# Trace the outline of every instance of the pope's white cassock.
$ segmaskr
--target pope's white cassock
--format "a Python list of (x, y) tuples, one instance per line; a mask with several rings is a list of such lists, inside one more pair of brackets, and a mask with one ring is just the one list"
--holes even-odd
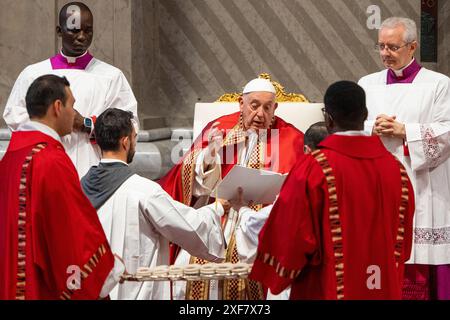
[[(98, 215), (113, 252), (124, 258), (125, 264), (128, 268), (145, 267), (154, 267), (160, 265), (168, 265), (169, 259), (169, 241), (173, 242), (186, 250), (191, 254), (211, 261), (222, 262), (225, 254), (220, 219), (223, 214), (223, 209), (221, 205), (217, 204), (217, 213), (213, 204), (196, 210), (173, 200), (157, 183), (137, 175), (132, 175), (117, 190), (98, 210)], [(110, 294), (112, 299), (166, 300), (170, 298), (170, 281), (153, 281), (151, 282), (126, 282), (117, 286)]]
[[(43, 75), (50, 74), (66, 77), (70, 83), (75, 100), (74, 108), (84, 117), (98, 116), (108, 108), (118, 108), (123, 110), (130, 111), (134, 114), (137, 124), (137, 102), (130, 86), (121, 70), (95, 58), (87, 52), (78, 58), (66, 57), (61, 53), (47, 60), (26, 67), (21, 73), (16, 81), (6, 105), (3, 117), (11, 130), (16, 131), (20, 124), (26, 123), (29, 119), (26, 109), (25, 98), (28, 88), (35, 79)], [(100, 151), (98, 147), (90, 142), (89, 135), (85, 133), (75, 132), (62, 138), (66, 151), (73, 162), (81, 179), (92, 165), (98, 164), (100, 157)]]
[(444, 75), (422, 68), (411, 83), (395, 83), (387, 85), (388, 71), (386, 70), (363, 77), (359, 83), (366, 91), (369, 114), (365, 129), (371, 133), (377, 116), (383, 114), (390, 116), (396, 116), (398, 122), (405, 124), (406, 132), (406, 142), (396, 138), (382, 137), (383, 141), (388, 150), (394, 154), (405, 166), (412, 181), (415, 190), (416, 206), (414, 226), (414, 242), (411, 257), (408, 263), (436, 265), (450, 264), (450, 115), (450, 79)]

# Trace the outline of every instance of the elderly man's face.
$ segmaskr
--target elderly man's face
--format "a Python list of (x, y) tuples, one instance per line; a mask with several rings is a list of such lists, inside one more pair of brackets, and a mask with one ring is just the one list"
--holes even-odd
[[(417, 43), (415, 42), (408, 44), (404, 41), (404, 36), (405, 30), (404, 26), (398, 26), (392, 29), (386, 28), (380, 29), (378, 41), (379, 45), (384, 45), (384, 49), (380, 51), (380, 56), (385, 67), (390, 69), (397, 70), (401, 69), (410, 63), (415, 51), (417, 47)], [(395, 52), (389, 49), (389, 47), (396, 47), (399, 49)]]
[(243, 95), (239, 100), (240, 105), (240, 109), (243, 115), (243, 119), (244, 129), (253, 129), (257, 131), (260, 129), (269, 129), (273, 119), (275, 111), (278, 105), (275, 101), (276, 99), (275, 94), (268, 92), (254, 92)]
[[(90, 46), (92, 42), (93, 36), (93, 16), (87, 9), (81, 8), (82, 9), (74, 14), (80, 15), (80, 29), (70, 29), (66, 22), (62, 23), (62, 25), (58, 26), (57, 29), (58, 36), (62, 38), (63, 53), (68, 56), (77, 56), (81, 55), (87, 51)], [(70, 15), (67, 15), (64, 21), (70, 18)]]

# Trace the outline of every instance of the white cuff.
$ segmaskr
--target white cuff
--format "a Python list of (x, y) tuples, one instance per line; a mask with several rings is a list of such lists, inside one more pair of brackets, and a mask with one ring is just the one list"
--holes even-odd
[(416, 123), (414, 124), (405, 124), (406, 141), (409, 143), (422, 140), (420, 124)]
[(364, 131), (370, 134), (371, 136), (372, 134), (375, 123), (375, 121), (373, 120), (368, 120), (364, 122)]
[(109, 294), (119, 282), (121, 278), (121, 277), (125, 271), (125, 265), (116, 257), (114, 257), (115, 259), (113, 268), (106, 279), (101, 291), (99, 295), (100, 298), (104, 298), (108, 296)]
[(216, 166), (221, 163), (220, 162), (220, 158), (219, 154), (216, 154), (216, 157), (214, 163), (214, 167), (210, 170), (206, 172), (204, 170), (204, 161), (205, 155), (208, 149), (206, 148), (201, 151), (196, 160), (196, 164), (195, 171), (197, 176), (203, 179), (207, 178), (210, 175), (216, 170)]
[[(219, 217), (221, 217), (223, 216), (225, 212), (223, 207), (221, 203), (220, 202), (216, 202), (209, 205), (208, 206), (211, 210), (215, 212)], [(216, 209), (217, 207), (217, 211)]]

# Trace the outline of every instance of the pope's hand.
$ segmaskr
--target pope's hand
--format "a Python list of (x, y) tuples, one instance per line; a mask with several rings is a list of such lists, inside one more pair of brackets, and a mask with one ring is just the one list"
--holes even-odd
[(223, 134), (222, 130), (219, 130), (218, 127), (220, 124), (220, 122), (215, 122), (211, 127), (209, 131), (207, 136), (208, 140), (208, 145), (206, 154), (204, 160), (205, 164), (210, 165), (215, 163), (215, 159), (218, 151), (222, 148), (223, 138)]
[(229, 201), (222, 199), (217, 199), (217, 200), (222, 206), (224, 210), (224, 213), (228, 213), (231, 207), (231, 205)]
[(245, 203), (243, 195), (244, 191), (240, 186), (237, 190), (237, 194), (235, 199), (231, 200), (230, 201), (231, 206), (235, 211), (239, 212), (240, 209), (245, 206), (250, 206), (252, 203), (253, 202)]
[[(126, 269), (126, 266), (124, 261), (119, 255), (115, 254), (114, 253), (114, 257), (118, 259), (125, 267), (125, 269), (122, 275), (123, 276), (125, 276), (130, 275)], [(125, 282), (125, 281), (122, 276), (119, 282), (121, 284)]]

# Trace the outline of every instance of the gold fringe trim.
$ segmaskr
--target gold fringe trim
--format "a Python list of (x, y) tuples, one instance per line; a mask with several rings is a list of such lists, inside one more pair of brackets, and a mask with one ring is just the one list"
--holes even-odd
[(401, 262), (401, 257), (402, 257), (404, 238), (405, 228), (405, 216), (404, 214), (409, 204), (409, 192), (408, 183), (409, 179), (406, 170), (401, 162), (397, 160), (400, 168), (401, 180), (402, 186), (401, 203), (399, 207), (399, 222), (396, 239), (394, 254), (397, 268)]
[(34, 156), (45, 148), (47, 144), (38, 144), (31, 150), (30, 154), (26, 157), (22, 166), (19, 188), (18, 224), (18, 237), (17, 248), (18, 246), (16, 281), (16, 300), (25, 300), (26, 288), (26, 241), (27, 201), (27, 195), (26, 191), (28, 187), (28, 182), (27, 178), (29, 166)]
[[(81, 276), (82, 280), (85, 280), (93, 271), (100, 260), (106, 253), (107, 252), (106, 245), (102, 244), (93, 255), (89, 260), (81, 269)], [(68, 289), (61, 292), (60, 299), (63, 300), (71, 300), (71, 298), (74, 292), (73, 290)], [(93, 262), (97, 260), (97, 263)]]
[(193, 184), (195, 168), (196, 164), (196, 160), (202, 149), (194, 149), (184, 160), (182, 165), (181, 172), (182, 185), (183, 197), (183, 203), (189, 206), (191, 203), (193, 191)]
[(337, 285), (336, 284), (337, 299), (341, 300), (345, 298), (344, 289), (344, 261), (343, 246), (342, 227), (340, 222), (340, 218), (336, 185), (336, 179), (332, 169), (328, 162), (326, 155), (321, 150), (317, 150), (311, 154), (321, 167), (327, 181), (329, 204), (329, 216), (331, 231), (331, 236), (334, 248), (335, 268), (335, 273)]

